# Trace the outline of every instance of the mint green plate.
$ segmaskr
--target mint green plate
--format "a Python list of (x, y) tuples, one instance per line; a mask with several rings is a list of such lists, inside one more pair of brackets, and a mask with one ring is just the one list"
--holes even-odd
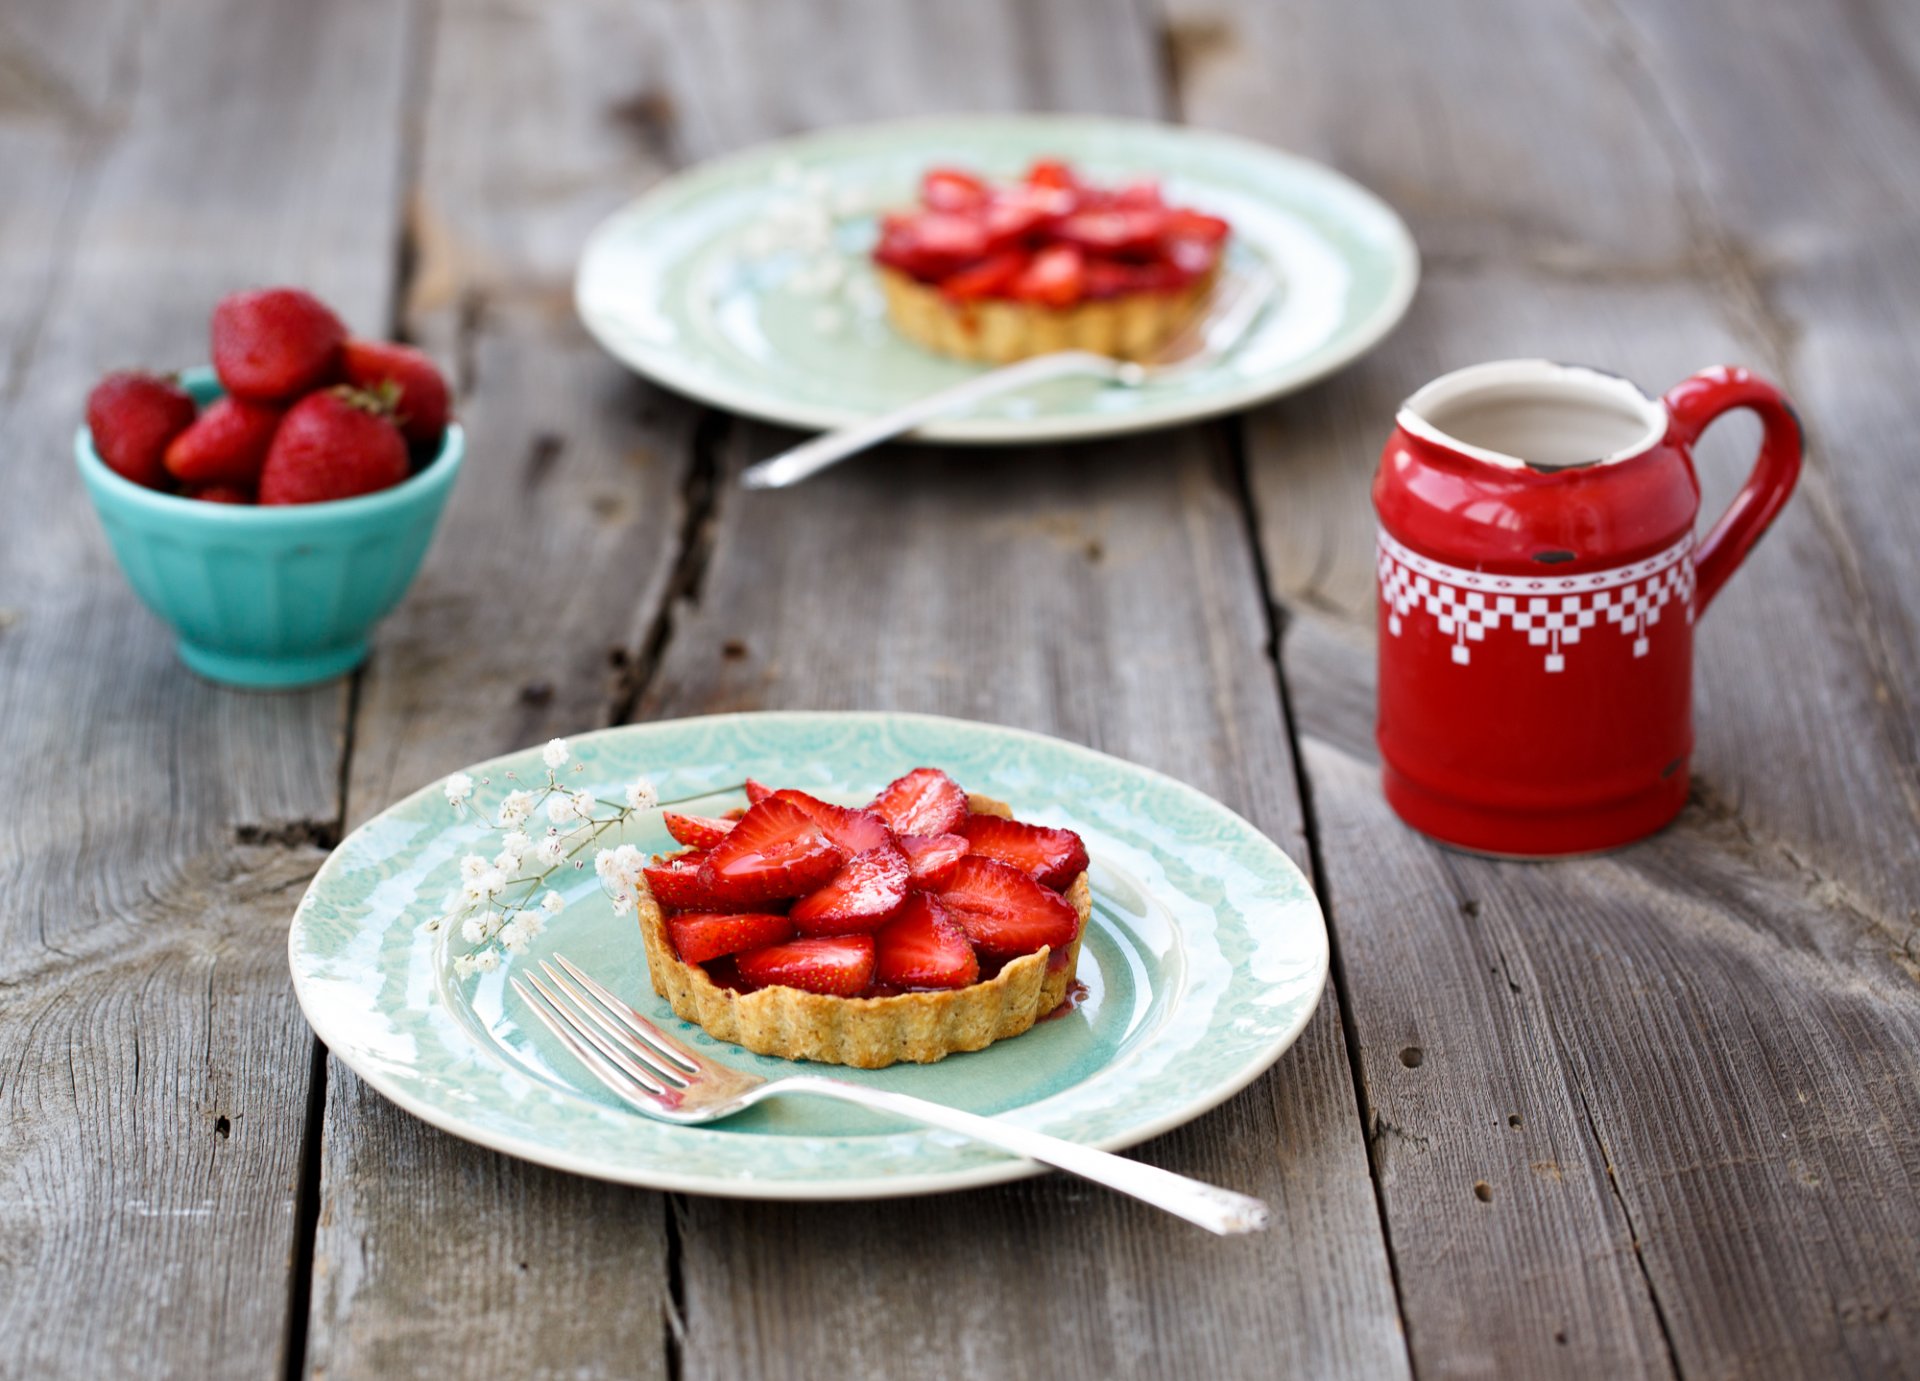
[(1155, 428), (1236, 409), (1296, 389), (1348, 363), (1378, 342), (1402, 317), (1418, 280), (1418, 255), (1404, 224), (1386, 203), (1327, 167), (1236, 137), (1164, 124), (1087, 117), (1022, 115), (936, 118), (834, 129), (752, 148), (667, 179), (601, 225), (585, 247), (576, 282), (576, 306), (588, 329), (616, 358), (671, 388), (737, 412), (806, 428), (845, 426), (971, 376), (979, 367), (929, 354), (896, 336), (888, 327), (867, 259), (880, 211), (912, 203), (920, 174), (931, 164), (951, 164), (1011, 178), (1039, 156), (1063, 156), (1098, 183), (1158, 177), (1171, 200), (1225, 216), (1235, 228), (1230, 253), (1240, 261), (1264, 260), (1281, 280), (1279, 294), (1238, 349), (1207, 370), (1138, 388), (1067, 381), (1011, 396), (921, 429), (923, 441), (1002, 443), (1089, 437)]
[[(1175, 780), (1064, 741), (998, 726), (902, 713), (761, 713), (669, 721), (602, 731), (571, 741), (584, 770), (568, 780), (612, 799), (635, 776), (652, 776), (666, 800), (737, 785), (748, 775), (856, 803), (913, 765), (938, 764), (968, 788), (1006, 799), (1024, 819), (1077, 828), (1090, 846), (1094, 911), (1079, 964), (1086, 1000), (1019, 1037), (930, 1065), (833, 1072), (1105, 1148), (1129, 1146), (1209, 1110), (1268, 1069), (1312, 1017), (1328, 973), (1328, 943), (1319, 908), (1305, 878), (1277, 846), (1227, 808)], [(557, 948), (651, 1017), (713, 1055), (771, 1077), (812, 1066), (749, 1054), (678, 1020), (652, 991), (633, 918), (615, 916), (588, 869), (563, 887), (569, 905), (531, 949), (490, 973), (459, 980), (451, 962), (461, 942), (425, 926), (457, 884), (457, 860), (480, 840), (482, 828), (452, 813), (436, 783), (356, 829), (326, 861), (297, 910), (288, 943), (295, 988), (308, 1020), (332, 1053), (400, 1107), (456, 1135), (525, 1159), (598, 1178), (680, 1191), (763, 1198), (868, 1198), (956, 1189), (1035, 1174), (1039, 1167), (964, 1140), (816, 1099), (775, 1099), (726, 1122), (688, 1128), (651, 1121), (622, 1106), (555, 1041), (505, 985), (509, 975)], [(467, 769), (497, 796), (505, 772), (544, 779), (537, 748)], [(672, 846), (656, 816), (628, 834), (649, 851)]]

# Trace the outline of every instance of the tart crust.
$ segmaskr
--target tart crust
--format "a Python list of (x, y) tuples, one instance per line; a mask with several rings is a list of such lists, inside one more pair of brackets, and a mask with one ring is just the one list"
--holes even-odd
[(950, 300), (935, 287), (887, 265), (876, 265), (893, 327), (913, 342), (937, 353), (980, 362), (1008, 363), (1050, 352), (1077, 348), (1135, 362), (1151, 357), (1194, 317), (1217, 281), (1218, 263), (1183, 289), (1157, 292), (1143, 291), (1058, 308), (997, 298), (961, 303)]
[[(702, 967), (681, 960), (670, 942), (662, 910), (643, 883), (636, 910), (653, 986), (681, 1018), (696, 1023), (711, 1035), (761, 1054), (874, 1069), (900, 1062), (932, 1063), (955, 1051), (971, 1051), (1024, 1032), (1062, 1003), (1073, 980), (1091, 907), (1090, 885), (1083, 871), (1063, 894), (1079, 916), (1079, 929), (1061, 966), (1049, 970), (1050, 951), (1044, 948), (1009, 962), (994, 978), (958, 990), (909, 992), (874, 998), (845, 998), (778, 986), (743, 993), (714, 983)], [(972, 812), (1012, 817), (1008, 806), (977, 793), (968, 800)]]

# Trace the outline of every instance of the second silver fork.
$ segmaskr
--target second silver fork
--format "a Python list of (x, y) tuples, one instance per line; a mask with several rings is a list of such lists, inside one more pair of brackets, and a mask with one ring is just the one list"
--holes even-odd
[(1266, 1228), (1270, 1212), (1262, 1201), (1140, 1162), (926, 1100), (819, 1075), (804, 1074), (769, 1080), (710, 1059), (675, 1039), (560, 954), (539, 964), (547, 981), (530, 973), (512, 980), (512, 986), (540, 1020), (601, 1082), (631, 1107), (651, 1117), (675, 1123), (696, 1124), (724, 1118), (775, 1095), (798, 1094), (830, 1098), (951, 1131), (1109, 1187), (1225, 1236)]

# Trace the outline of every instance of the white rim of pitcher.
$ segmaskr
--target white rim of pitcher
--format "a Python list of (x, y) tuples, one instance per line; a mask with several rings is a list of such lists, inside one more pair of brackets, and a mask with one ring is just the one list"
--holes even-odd
[[(1665, 404), (1623, 376), (1589, 366), (1568, 364), (1541, 358), (1523, 358), (1482, 363), (1451, 371), (1422, 386), (1402, 403), (1395, 420), (1402, 429), (1426, 442), (1505, 468), (1546, 473), (1613, 463), (1643, 454), (1664, 439), (1668, 420)], [(1423, 413), (1469, 393), (1493, 386), (1526, 385), (1584, 388), (1627, 404), (1645, 420), (1645, 430), (1637, 440), (1607, 455), (1562, 465), (1543, 465), (1458, 440), (1431, 424)]]

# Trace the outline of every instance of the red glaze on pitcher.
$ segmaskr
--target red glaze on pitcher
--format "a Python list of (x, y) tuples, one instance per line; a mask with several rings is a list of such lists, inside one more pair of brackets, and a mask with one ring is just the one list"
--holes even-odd
[[(1796, 415), (1776, 388), (1737, 367), (1713, 368), (1691, 377), (1657, 400), (1618, 376), (1537, 359), (1479, 365), (1444, 376), (1407, 399), (1372, 488), (1379, 519), (1379, 741), (1386, 798), (1405, 822), (1447, 844), (1502, 855), (1552, 857), (1615, 847), (1659, 829), (1681, 809), (1688, 795), (1693, 624), (1786, 502), (1798, 476), (1803, 444)], [(1765, 435), (1754, 471), (1728, 510), (1702, 540), (1693, 535), (1701, 498), (1690, 447), (1715, 417), (1739, 407), (1759, 415)]]

